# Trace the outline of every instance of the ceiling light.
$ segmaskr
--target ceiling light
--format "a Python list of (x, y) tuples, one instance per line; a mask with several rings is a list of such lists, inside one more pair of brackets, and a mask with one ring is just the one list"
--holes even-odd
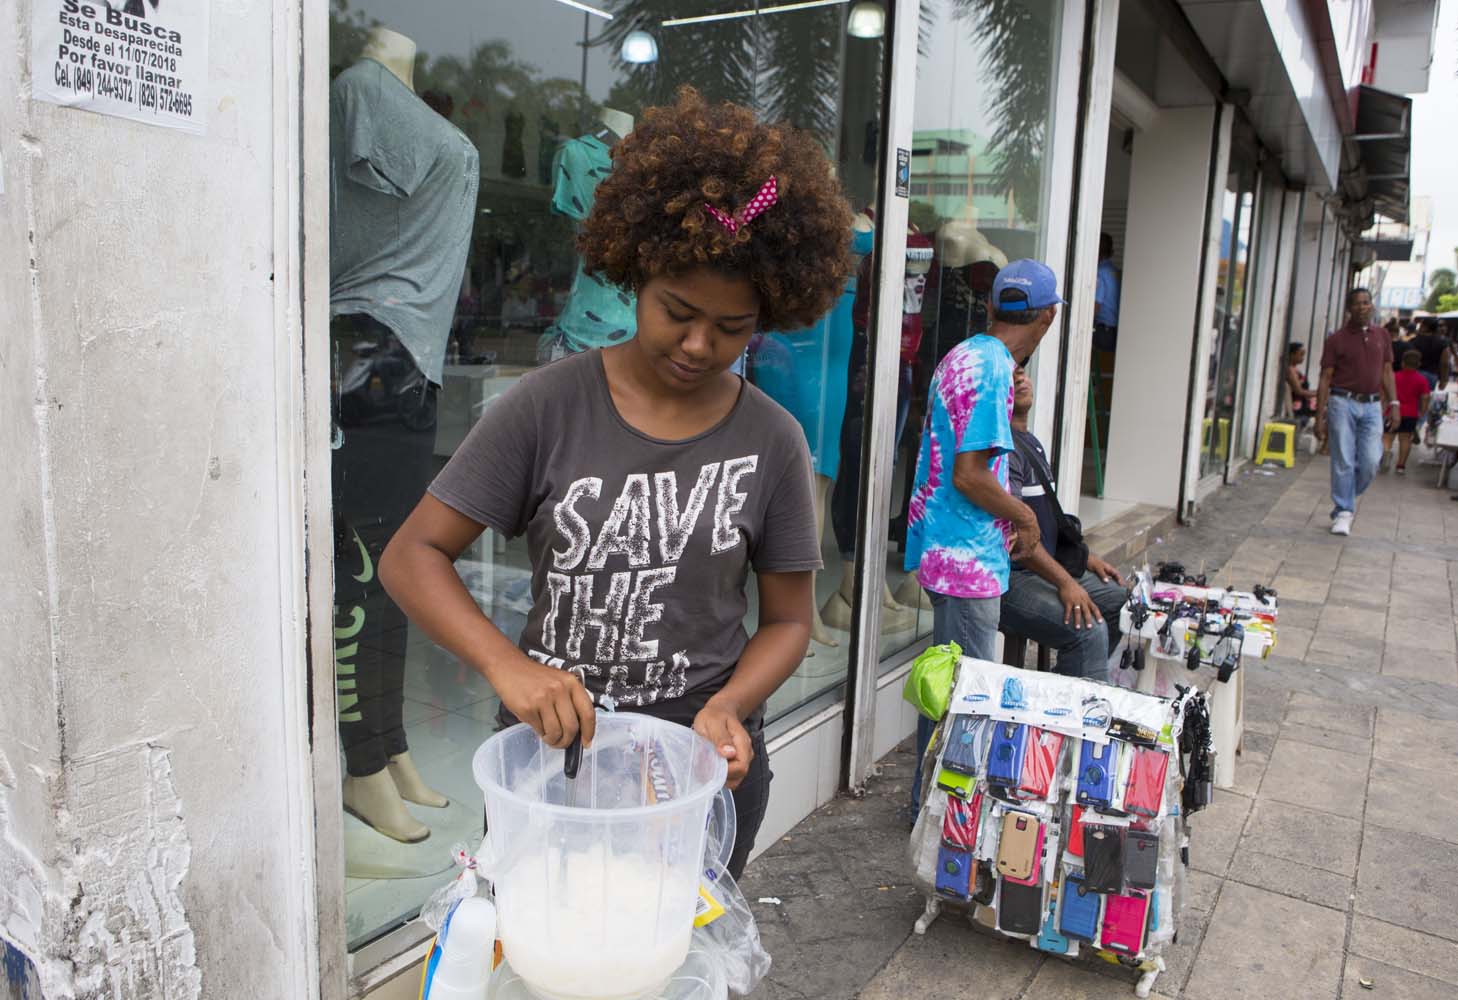
[(621, 56), (624, 62), (632, 64), (646, 64), (656, 62), (658, 58), (658, 48), (655, 40), (652, 35), (645, 31), (639, 30), (634, 30), (625, 37), (621, 49)]
[(875, 39), (883, 37), (885, 33), (885, 11), (881, 4), (872, 0), (859, 0), (850, 10), (847, 29), (849, 36), (864, 39)]
[(671, 19), (662, 21), (660, 26), (667, 27), (738, 19), (762, 15), (846, 4), (851, 0), (802, 0), (798, 2), (722, 13)]
[(569, 7), (582, 11), (588, 14), (597, 16), (607, 20), (612, 20), (614, 15), (608, 12), (581, 2), (578, 0), (557, 0), (555, 1)]

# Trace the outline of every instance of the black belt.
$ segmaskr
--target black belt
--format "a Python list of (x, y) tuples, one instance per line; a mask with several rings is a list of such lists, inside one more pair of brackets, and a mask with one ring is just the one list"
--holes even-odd
[(1355, 402), (1362, 403), (1380, 402), (1381, 398), (1380, 394), (1374, 393), (1356, 393), (1340, 388), (1333, 387), (1329, 390), (1331, 395), (1348, 398)]

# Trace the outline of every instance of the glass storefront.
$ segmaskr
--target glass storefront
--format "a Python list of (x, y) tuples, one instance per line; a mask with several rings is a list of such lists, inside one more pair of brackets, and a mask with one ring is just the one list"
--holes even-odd
[(1241, 360), (1251, 276), (1248, 272), (1251, 258), (1257, 175), (1253, 158), (1249, 159), (1232, 149), (1231, 164), (1222, 198), (1220, 250), (1201, 442), (1201, 478), (1223, 475), (1230, 456), (1241, 377)]
[[(337, 697), (345, 770), (346, 922), (352, 949), (412, 918), (450, 863), (450, 846), (481, 836), (480, 796), (471, 776), (470, 757), (495, 728), (498, 702), (486, 681), (409, 624), (380, 588), (374, 568), (385, 545), (481, 413), (527, 372), (562, 355), (620, 342), (634, 334), (635, 304), (629, 292), (604, 285), (579, 268), (573, 240), (599, 180), (611, 170), (610, 150), (644, 108), (669, 100), (683, 83), (810, 131), (831, 155), (858, 220), (847, 236), (864, 263), (833, 310), (810, 330), (759, 332), (743, 358), (746, 376), (796, 416), (812, 448), (826, 568), (816, 584), (824, 621), (801, 668), (767, 705), (769, 722), (843, 684), (850, 647), (848, 578), (842, 587), (842, 552), (853, 558), (865, 355), (874, 272), (869, 264), (881, 145), (885, 6), (873, 3), (798, 4), (786, 9), (725, 0), (492, 0), (407, 6), (381, 0), (334, 0), (331, 12), (331, 338), (334, 397), (335, 620)], [(977, 199), (1008, 233), (1036, 232), (1037, 200), (1021, 195), (1030, 175), (1012, 152), (988, 154), (1013, 127), (990, 96), (937, 118), (939, 130), (966, 129), (963, 183), (998, 187)], [(482, 611), (510, 637), (519, 635), (532, 599), (525, 544), (487, 531), (455, 564)], [(950, 3), (944, 15), (970, 43), (975, 17), (954, 18)], [(938, 200), (974, 203), (969, 189)], [(977, 216), (948, 208), (947, 221)], [(1035, 156), (1042, 138), (1024, 137)]]
[(1017, 2), (922, 0), (911, 160), (908, 248), (904, 263), (904, 306), (896, 406), (896, 456), (891, 491), (887, 578), (881, 622), (881, 655), (886, 658), (931, 635), (931, 605), (903, 564), (908, 498), (914, 477), (927, 391), (937, 363), (959, 342), (987, 328), (989, 294), (998, 269), (1010, 260), (1043, 256), (1049, 234), (1043, 218), (1051, 184), (1051, 155), (1062, 5), (1058, 0)]

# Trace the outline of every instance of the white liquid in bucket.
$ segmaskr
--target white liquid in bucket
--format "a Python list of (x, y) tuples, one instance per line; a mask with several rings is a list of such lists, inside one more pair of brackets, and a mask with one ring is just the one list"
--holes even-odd
[[(513, 875), (504, 879), (497, 892), (502, 946), (508, 963), (534, 993), (549, 1000), (634, 1000), (660, 989), (686, 960), (692, 931), (693, 900), (659, 900), (665, 877), (661, 866), (633, 856), (613, 855), (602, 845), (566, 854), (566, 881), (549, 896), (543, 893), (540, 872), (558, 872), (562, 852), (554, 845), (531, 853), (512, 865)], [(681, 892), (682, 884), (671, 878), (668, 884)]]

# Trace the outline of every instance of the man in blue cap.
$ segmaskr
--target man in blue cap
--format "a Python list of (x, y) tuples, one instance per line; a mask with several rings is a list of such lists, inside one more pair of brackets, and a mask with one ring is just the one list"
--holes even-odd
[[(1011, 558), (1026, 560), (1039, 546), (1040, 530), (1036, 513), (1008, 491), (1008, 460), (1015, 447), (1012, 429), (1014, 369), (1027, 360), (1051, 327), (1061, 303), (1054, 273), (1042, 262), (1026, 259), (1009, 263), (999, 271), (992, 287), (993, 316), (988, 330), (959, 343), (940, 361), (931, 381), (913, 491), (909, 502), (905, 568), (916, 572), (933, 605), (933, 642), (939, 644), (956, 641), (965, 655), (993, 661), (1002, 594), (1007, 590)], [(933, 724), (922, 717), (918, 725), (918, 757), (930, 741)], [(920, 766), (912, 790), (913, 810), (920, 806)]]

